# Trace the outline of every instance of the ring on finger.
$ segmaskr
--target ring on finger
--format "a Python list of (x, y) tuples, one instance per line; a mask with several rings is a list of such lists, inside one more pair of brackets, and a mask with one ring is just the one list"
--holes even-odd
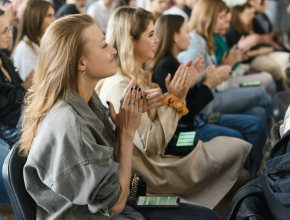
[(135, 106), (135, 101), (129, 101), (129, 104), (134, 104)]

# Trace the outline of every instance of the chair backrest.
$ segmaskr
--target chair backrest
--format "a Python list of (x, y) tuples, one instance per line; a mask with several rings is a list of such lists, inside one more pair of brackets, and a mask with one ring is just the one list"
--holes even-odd
[(3, 177), (7, 192), (14, 212), (17, 220), (32, 220), (36, 219), (36, 203), (28, 193), (25, 188), (23, 174), (23, 168), (25, 164), (26, 160), (18, 155), (18, 148), (20, 144), (16, 143), (8, 155), (4, 162), (3, 167)]
[(283, 91), (285, 92), (280, 92), (274, 95), (272, 102), (273, 106), (273, 113), (276, 123), (281, 120), (284, 120), (284, 117), (288, 107), (290, 104), (290, 91)]

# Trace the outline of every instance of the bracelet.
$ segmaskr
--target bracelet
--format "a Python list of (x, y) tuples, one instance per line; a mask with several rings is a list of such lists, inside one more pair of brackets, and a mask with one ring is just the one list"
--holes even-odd
[(160, 101), (159, 101), (162, 105), (171, 107), (175, 109), (180, 115), (185, 115), (189, 112), (187, 108), (185, 103), (183, 102), (179, 102), (179, 98), (172, 94), (168, 95), (165, 95), (164, 99), (163, 99)]

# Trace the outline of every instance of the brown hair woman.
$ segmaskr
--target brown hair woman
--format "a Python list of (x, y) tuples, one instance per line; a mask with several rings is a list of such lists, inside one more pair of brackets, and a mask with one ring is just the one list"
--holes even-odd
[(47, 1), (42, 0), (38, 1), (32, 1), (28, 2), (24, 11), (20, 24), (15, 48), (13, 54), (12, 54), (15, 67), (18, 67), (19, 74), (22, 80), (25, 80), (31, 71), (35, 70), (38, 62), (38, 58), (40, 41), (45, 31), (50, 24), (55, 20), (54, 15), (54, 5)]

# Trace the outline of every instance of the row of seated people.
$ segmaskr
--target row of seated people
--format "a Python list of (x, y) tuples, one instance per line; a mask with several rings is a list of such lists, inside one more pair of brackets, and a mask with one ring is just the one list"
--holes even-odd
[[(27, 5), (20, 24), (18, 42), (13, 54), (14, 64), (19, 50), (25, 55), (19, 48), (36, 48), (38, 52), (33, 59), (36, 63), (34, 67), (19, 69), (20, 79), (10, 60), (1, 52), (4, 91), (1, 84), (1, 100), (7, 100), (7, 105), (1, 107), (1, 139), (15, 143), (4, 131), (13, 134), (20, 115), (20, 110), (25, 91), (32, 85), (31, 79), (34, 74), (34, 85), (28, 93), (21, 142), (22, 152), (28, 159), (24, 172), (27, 190), (38, 205), (38, 219), (61, 216), (77, 215), (81, 208), (70, 209), (65, 205), (74, 204), (79, 205), (76, 200), (80, 194), (82, 200), (99, 215), (109, 208), (114, 212), (125, 202), (131, 164), (127, 162), (132, 158), (132, 173), (142, 174), (148, 185), (148, 194), (170, 194), (181, 195), (182, 201), (205, 206), (212, 209), (218, 205), (221, 216), (234, 192), (250, 179), (250, 174), (254, 176), (259, 163), (267, 131), (270, 126), (270, 111), (268, 95), (262, 87), (238, 88), (234, 85), (258, 78), (267, 90), (273, 80), (267, 72), (248, 75), (229, 73), (234, 65), (245, 58), (240, 56), (253, 46), (253, 41), (248, 39), (237, 43), (239, 48), (228, 49), (225, 43), (220, 49), (216, 39), (218, 34), (224, 35), (229, 24), (230, 14), (224, 2), (217, 0), (205, 0), (198, 3), (193, 10), (188, 28), (183, 17), (172, 15), (160, 16), (154, 27), (152, 14), (140, 8), (119, 8), (111, 16), (107, 31), (107, 46), (98, 29), (90, 27), (93, 21), (87, 16), (66, 17), (52, 24), (44, 35), (45, 30), (54, 20), (54, 6), (47, 1), (35, 1)], [(179, 122), (196, 130), (199, 142), (190, 154), (182, 158), (163, 154), (176, 131)], [(76, 170), (47, 189), (45, 182), (77, 164), (85, 156), (69, 152), (83, 147), (90, 152), (92, 163), (85, 171)], [(102, 165), (96, 161), (109, 158), (114, 153), (103, 146), (116, 148), (110, 122), (97, 120), (96, 116), (106, 120), (108, 110), (100, 103), (100, 99), (106, 105), (109, 100), (110, 117), (116, 126), (118, 158)], [(0, 48), (5, 50), (11, 37), (8, 18), (2, 13), (3, 47)], [(135, 116), (126, 123), (119, 118), (126, 117), (127, 111), (134, 104), (127, 104), (128, 99), (141, 105), (143, 114), (135, 109)], [(101, 187), (113, 187), (112, 194), (100, 195), (112, 200), (89, 202), (89, 198), (95, 198)], [(41, 23), (31, 28), (39, 31), (36, 44), (29, 35), (28, 20), (33, 24), (37, 17), (42, 15)], [(202, 117), (214, 112), (223, 113), (217, 125), (206, 124)], [(100, 172), (100, 176), (92, 177), (91, 191), (82, 187), (88, 179), (87, 172)], [(151, 74), (142, 68), (143, 64), (152, 59), (150, 66), (153, 76), (153, 83), (151, 79)], [(214, 53), (221, 54), (218, 49), (229, 52), (229, 56), (223, 55), (219, 62), (215, 58)], [(82, 181), (72, 188), (69, 183), (80, 174)], [(67, 200), (60, 200), (52, 208), (50, 200), (61, 195)], [(42, 165), (48, 172), (41, 177), (36, 175), (40, 168), (37, 164)], [(47, 201), (43, 201), (39, 191), (48, 190)], [(123, 130), (135, 135), (134, 141), (123, 135)], [(16, 120), (11, 124), (4, 120), (8, 116)], [(96, 89), (100, 98), (95, 93), (89, 92), (92, 87)], [(109, 64), (102, 52), (110, 55)], [(73, 30), (70, 25), (76, 26), (81, 25), (80, 29)], [(239, 54), (233, 62), (231, 53)], [(137, 85), (141, 90), (127, 90)], [(250, 168), (245, 163), (249, 153)], [(20, 66), (29, 63), (19, 59)], [(33, 15), (45, 7), (44, 13)], [(85, 36), (89, 46), (83, 45)], [(57, 166), (64, 159), (63, 155), (67, 155), (64, 163)], [(116, 61), (117, 71), (115, 67), (112, 57)], [(72, 36), (80, 37), (77, 42)], [(25, 77), (22, 70), (28, 70)], [(50, 213), (50, 207), (57, 211)], [(222, 65), (217, 68), (211, 64)], [(66, 195), (71, 192), (75, 197)], [(88, 35), (79, 35), (82, 31)], [(158, 88), (158, 83), (165, 97)], [(135, 100), (129, 99), (134, 94)], [(59, 103), (66, 103), (63, 108)], [(120, 166), (124, 173), (119, 173)], [(206, 23), (199, 26), (205, 19)], [(45, 161), (43, 157), (51, 158)], [(179, 105), (175, 106), (176, 99)]]

